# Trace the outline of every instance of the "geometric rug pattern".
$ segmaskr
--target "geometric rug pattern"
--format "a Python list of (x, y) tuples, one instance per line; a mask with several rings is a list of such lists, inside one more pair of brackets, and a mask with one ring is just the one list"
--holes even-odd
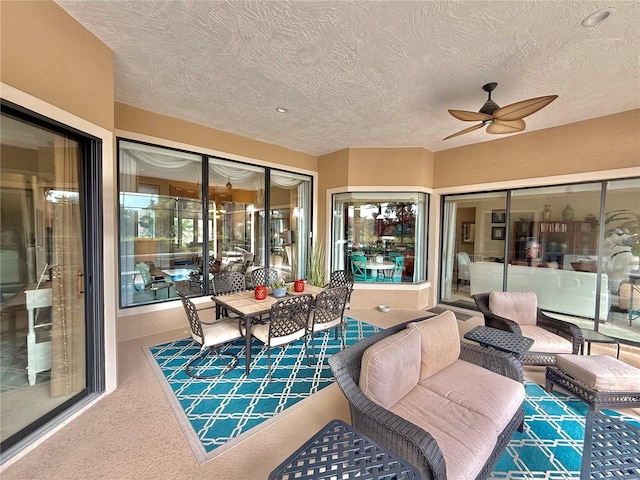
[[(525, 385), (526, 394), (524, 431), (515, 433), (488, 479), (529, 480), (579, 480), (585, 429), (585, 421), (587, 409), (586, 404), (575, 397), (555, 390), (550, 394), (537, 384), (527, 381)], [(605, 410), (606, 415), (619, 418), (634, 425), (640, 425), (636, 420), (611, 410)]]
[[(244, 375), (244, 341), (240, 340), (228, 346), (228, 351), (238, 354), (241, 360), (238, 367), (226, 375), (208, 380), (198, 380), (185, 375), (184, 366), (198, 351), (198, 345), (189, 338), (146, 348), (145, 352), (194, 452), (196, 458), (201, 464), (220, 454), (237, 442), (273, 421), (275, 416), (334, 382), (326, 359), (340, 349), (340, 341), (330, 332), (315, 337), (316, 363), (307, 366), (303, 341), (297, 342), (282, 349), (271, 350), (272, 380), (268, 383), (266, 350), (255, 340), (252, 349), (252, 367), (249, 376)], [(525, 385), (526, 394), (524, 431), (515, 433), (490, 475), (488, 480), (579, 480), (587, 406), (577, 398), (555, 390), (550, 394), (537, 384), (527, 381)], [(376, 332), (379, 328), (348, 317), (347, 346)], [(640, 424), (633, 419), (608, 410), (606, 414), (619, 417), (636, 425)], [(210, 373), (222, 367), (212, 365)]]
[[(225, 375), (206, 380), (200, 380), (189, 377), (184, 370), (184, 365), (199, 351), (199, 346), (190, 338), (166, 343), (144, 349), (160, 381), (197, 459), (202, 463), (212, 458), (228, 448), (251, 429), (259, 425), (265, 426), (265, 422), (309, 396), (334, 382), (327, 358), (340, 350), (340, 339), (335, 339), (334, 331), (316, 334), (314, 340), (316, 360), (307, 365), (304, 344), (302, 340), (271, 352), (272, 382), (268, 382), (267, 351), (257, 340), (252, 342), (251, 370), (249, 376), (244, 375), (245, 341), (239, 340), (224, 347), (225, 352), (238, 355), (240, 359), (238, 367)], [(380, 330), (378, 327), (347, 317), (346, 344), (350, 345)], [(196, 373), (210, 374), (222, 371), (222, 367), (217, 361)]]

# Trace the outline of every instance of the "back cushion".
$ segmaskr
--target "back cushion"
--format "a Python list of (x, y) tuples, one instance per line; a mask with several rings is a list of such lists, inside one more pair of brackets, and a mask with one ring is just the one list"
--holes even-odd
[(361, 369), (359, 381), (359, 387), (368, 398), (385, 408), (390, 408), (409, 392), (417, 384), (420, 370), (420, 335), (414, 329), (406, 329), (382, 339), (371, 346), (364, 352), (361, 362)]
[(494, 291), (489, 294), (489, 309), (496, 315), (512, 320), (521, 325), (536, 325), (537, 315), (537, 295), (533, 292), (498, 292)]
[(419, 322), (409, 323), (408, 328), (412, 329), (419, 332), (421, 341), (421, 359), (419, 379), (422, 380), (438, 372), (451, 364), (457, 360), (460, 354), (460, 337), (456, 317), (452, 311), (447, 310), (441, 314)]

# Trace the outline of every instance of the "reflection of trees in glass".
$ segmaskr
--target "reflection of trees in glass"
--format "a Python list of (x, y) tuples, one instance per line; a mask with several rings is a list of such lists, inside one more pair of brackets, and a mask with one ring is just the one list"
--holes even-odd
[(195, 241), (194, 228), (194, 223), (193, 219), (182, 219), (181, 224), (181, 245), (185, 246), (189, 245)]
[(151, 210), (141, 210), (138, 216), (138, 229), (137, 236), (140, 238), (155, 238), (155, 211)]

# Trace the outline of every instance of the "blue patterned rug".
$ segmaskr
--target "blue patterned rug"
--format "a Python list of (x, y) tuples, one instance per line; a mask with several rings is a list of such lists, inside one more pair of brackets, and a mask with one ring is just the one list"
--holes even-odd
[[(243, 359), (235, 370), (224, 376), (209, 380), (198, 380), (187, 377), (183, 367), (198, 350), (197, 344), (188, 338), (144, 349), (198, 461), (202, 463), (215, 457), (243, 438), (252, 434), (249, 430), (259, 425), (265, 426), (278, 414), (334, 382), (326, 359), (340, 348), (332, 332), (315, 338), (317, 363), (308, 368), (302, 341), (272, 352), (273, 377), (271, 383), (266, 381), (267, 367), (266, 350), (254, 341), (252, 353), (252, 369), (249, 376), (245, 378)], [(557, 391), (549, 394), (537, 384), (526, 381), (525, 425), (523, 433), (516, 432), (488, 479), (493, 480), (578, 480), (583, 445), (586, 405), (576, 398)], [(378, 331), (377, 327), (348, 318), (347, 345)], [(244, 356), (244, 340), (228, 346), (229, 351)], [(620, 416), (617, 412), (607, 411), (611, 416)], [(635, 423), (632, 418), (624, 419)]]
[[(238, 440), (252, 428), (265, 423), (279, 413), (334, 382), (327, 358), (340, 350), (340, 343), (332, 331), (315, 336), (316, 363), (307, 366), (303, 340), (271, 352), (272, 380), (267, 382), (267, 350), (254, 340), (252, 348), (252, 364), (249, 376), (244, 376), (244, 362), (245, 344), (243, 339), (225, 347), (226, 352), (239, 355), (240, 362), (238, 367), (226, 375), (208, 380), (199, 380), (189, 377), (184, 370), (185, 365), (198, 351), (199, 346), (189, 338), (163, 344), (143, 349), (173, 409), (198, 461), (202, 463), (215, 457), (231, 446), (230, 440)], [(378, 327), (347, 317), (346, 344), (350, 345), (380, 330)], [(205, 371), (209, 374), (218, 372), (223, 369), (215, 363)]]

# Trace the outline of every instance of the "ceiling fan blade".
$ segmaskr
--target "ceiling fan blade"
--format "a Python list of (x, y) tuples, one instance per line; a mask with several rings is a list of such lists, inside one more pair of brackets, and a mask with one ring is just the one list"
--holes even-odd
[(456, 118), (463, 121), (483, 121), (492, 119), (492, 116), (484, 113), (468, 111), (458, 110), (448, 110), (451, 115)]
[(485, 124), (481, 123), (480, 124), (469, 127), (453, 134), (448, 136), (442, 140), (445, 140), (464, 134), (478, 129), (484, 126), (484, 125)]
[(557, 98), (557, 95), (546, 96), (533, 98), (514, 103), (497, 109), (493, 112), (493, 117), (496, 119), (510, 121), (521, 119), (536, 112), (549, 104)]
[(521, 119), (509, 121), (500, 120), (496, 120), (487, 127), (486, 132), (490, 134), (506, 134), (519, 132), (524, 130), (526, 126), (525, 121)]

